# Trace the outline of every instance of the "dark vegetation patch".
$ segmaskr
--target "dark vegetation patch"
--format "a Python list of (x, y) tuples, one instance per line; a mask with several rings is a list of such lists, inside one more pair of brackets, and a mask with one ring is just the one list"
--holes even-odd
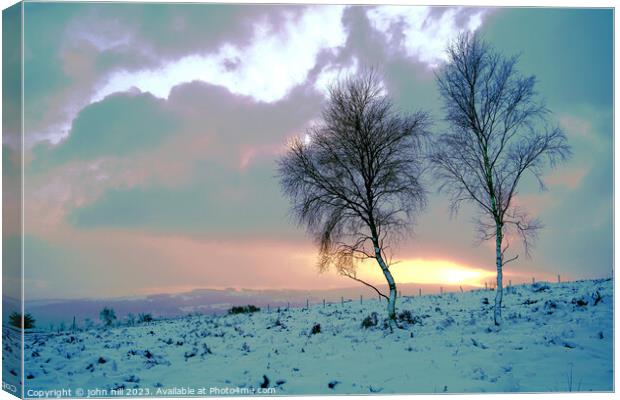
[(234, 306), (230, 309), (228, 310), (228, 314), (245, 314), (252, 313), (260, 311), (260, 308), (257, 307), (253, 305), (248, 305), (246, 306)]

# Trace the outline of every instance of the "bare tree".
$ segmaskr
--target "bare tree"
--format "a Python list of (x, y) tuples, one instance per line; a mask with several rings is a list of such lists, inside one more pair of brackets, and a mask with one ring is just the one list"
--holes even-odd
[(497, 284), (494, 313), (495, 325), (501, 323), (502, 285), (502, 270), (504, 265), (518, 257), (506, 258), (510, 236), (520, 237), (529, 256), (529, 245), (542, 225), (538, 219), (532, 218), (514, 202), (518, 186), (525, 174), (532, 174), (543, 190), (542, 172), (547, 165), (552, 166), (570, 156), (570, 149), (563, 131), (549, 123), (549, 111), (534, 90), (535, 76), (521, 76), (516, 69), (517, 57), (506, 58), (476, 35), (463, 35), (448, 46), (449, 62), (435, 75), (443, 102), (446, 120), (449, 125), (447, 132), (440, 135), (433, 147), (431, 162), (436, 176), (441, 182), (440, 189), (450, 194), (452, 210), (457, 211), (461, 202), (469, 202), (477, 206), (479, 213), (478, 224), (481, 240), (495, 239), (496, 251)]
[[(420, 112), (409, 115), (397, 114), (375, 71), (368, 71), (358, 76), (351, 76), (331, 86), (327, 103), (322, 112), (322, 120), (307, 131), (305, 139), (293, 139), (287, 152), (279, 161), (279, 174), (283, 193), (292, 201), (292, 214), (300, 225), (305, 226), (320, 248), (319, 267), (321, 271), (333, 266), (341, 274), (371, 287), (388, 300), (388, 317), (395, 319), (396, 284), (390, 270), (391, 259), (387, 254), (389, 248), (400, 235), (409, 231), (414, 215), (425, 206), (425, 193), (420, 178), (423, 168), (422, 139), (426, 135), (429, 119), (426, 113)], [(356, 272), (359, 262), (368, 259), (375, 259), (389, 286), (389, 296), (385, 295), (376, 287), (358, 278)]]

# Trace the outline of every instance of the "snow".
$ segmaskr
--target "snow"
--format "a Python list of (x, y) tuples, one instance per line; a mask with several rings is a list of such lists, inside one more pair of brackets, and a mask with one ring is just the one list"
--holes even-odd
[[(524, 392), (571, 391), (613, 391), (613, 282), (608, 279), (553, 284), (540, 283), (511, 287), (504, 296), (503, 325), (496, 329), (492, 321), (494, 292), (482, 290), (397, 299), (397, 312), (411, 311), (410, 323), (402, 322), (391, 331), (382, 327), (387, 303), (375, 300), (313, 305), (307, 310), (303, 308), (263, 310), (257, 313), (219, 316), (195, 316), (163, 320), (131, 327), (98, 328), (74, 333), (26, 333), (25, 345), (26, 396), (29, 390), (50, 390), (62, 387), (107, 390), (118, 388), (148, 388), (150, 397), (179, 388), (248, 388), (271, 387), (279, 395), (315, 394)], [(374, 311), (378, 314), (379, 327), (361, 328), (361, 321)], [(310, 334), (315, 324), (320, 324), (320, 333)]]

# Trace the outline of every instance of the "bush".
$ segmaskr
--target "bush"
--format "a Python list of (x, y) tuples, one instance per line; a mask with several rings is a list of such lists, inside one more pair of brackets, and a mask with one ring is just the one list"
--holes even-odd
[(106, 326), (111, 326), (113, 323), (117, 318), (115, 314), (115, 312), (112, 308), (104, 307), (104, 308), (100, 313), (100, 319), (104, 324)]
[(541, 292), (546, 291), (550, 289), (550, 286), (547, 284), (543, 282), (536, 282), (532, 284), (532, 291), (535, 292)]
[(153, 321), (154, 320), (151, 313), (140, 313), (138, 317), (138, 323), (148, 323)]
[(22, 325), (22, 314), (17, 312), (13, 312), (9, 317), (9, 324), (14, 327), (26, 329), (31, 329), (35, 327), (35, 319), (30, 313), (26, 313), (23, 319), (23, 328)]
[(377, 326), (378, 324), (378, 316), (376, 312), (372, 312), (369, 316), (365, 317), (361, 324), (361, 327), (366, 329)]
[(397, 315), (397, 319), (401, 322), (406, 323), (411, 325), (420, 324), (418, 325), (423, 325), (422, 320), (419, 316), (414, 316), (409, 310), (405, 310), (403, 311)]
[(572, 298), (572, 304), (576, 304), (577, 306), (584, 307), (588, 305), (588, 300), (585, 298), (583, 297), (579, 299)]
[(230, 309), (228, 310), (228, 314), (241, 314), (252, 313), (260, 311), (260, 308), (257, 307), (253, 305), (248, 305), (246, 306), (234, 306)]
[(321, 327), (319, 323), (313, 325), (311, 332), (312, 335), (317, 334), (321, 332)]

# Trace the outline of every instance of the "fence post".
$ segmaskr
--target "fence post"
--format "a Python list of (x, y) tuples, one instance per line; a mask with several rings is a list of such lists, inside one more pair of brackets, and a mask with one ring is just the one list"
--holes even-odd
[(535, 282), (535, 278), (533, 276), (532, 278), (532, 284), (536, 283)]
[(440, 296), (444, 295), (443, 294), (443, 287), (440, 286)]
[(341, 306), (345, 305), (344, 304), (344, 299), (342, 295), (341, 297)]
[(488, 284), (485, 280), (485, 291), (488, 291)]
[(306, 299), (306, 309), (309, 310), (309, 301), (310, 300)]
[(360, 303), (362, 306), (363, 302), (363, 295), (360, 295)]
[(323, 308), (327, 307), (326, 306), (326, 302), (324, 298), (323, 300)]
[(291, 309), (290, 308), (290, 302), (287, 302), (287, 310)]
[(419, 289), (419, 297), (423, 296), (422, 295), (422, 291), (420, 287)]
[(270, 310), (270, 306), (271, 305), (267, 304), (267, 311), (269, 314)]
[(461, 293), (464, 293), (462, 286), (459, 286)]
[(557, 276), (558, 283), (561, 283), (561, 278), (559, 273)]

